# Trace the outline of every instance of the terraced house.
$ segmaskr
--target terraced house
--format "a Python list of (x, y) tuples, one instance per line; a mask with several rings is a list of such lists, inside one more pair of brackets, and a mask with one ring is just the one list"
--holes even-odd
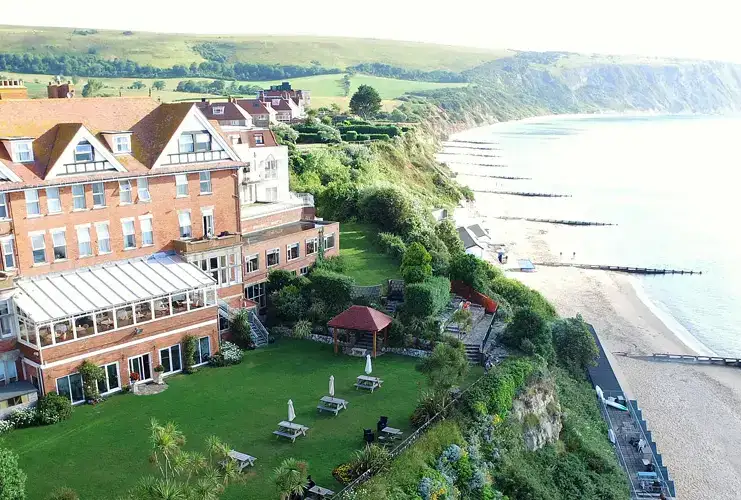
[[(317, 254), (298, 236), (315, 235), (328, 224), (315, 220), (310, 200), (288, 193), (288, 164), (269, 130), (258, 132), (243, 124), (234, 129), (210, 119), (193, 103), (161, 104), (145, 98), (70, 98), (0, 101), (0, 392), (0, 416), (12, 407), (35, 400), (37, 392), (59, 391), (76, 403), (85, 401), (78, 367), (86, 359), (104, 367), (107, 377), (100, 387), (103, 393), (114, 392), (129, 384), (134, 372), (143, 383), (152, 378), (154, 367), (162, 365), (167, 375), (183, 369), (182, 339), (188, 334), (197, 337), (196, 364), (205, 363), (219, 345), (220, 318), (234, 308), (264, 305), (264, 284), (269, 268), (310, 266)], [(327, 253), (337, 252), (336, 235), (321, 232), (329, 238)], [(286, 175), (279, 190), (272, 172), (279, 170)]]

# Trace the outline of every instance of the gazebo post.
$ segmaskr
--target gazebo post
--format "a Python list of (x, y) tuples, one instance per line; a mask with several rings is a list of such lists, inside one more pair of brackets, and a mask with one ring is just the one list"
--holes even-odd
[(337, 354), (338, 354), (338, 344), (337, 331), (336, 327), (332, 327), (334, 343), (334, 353)]
[(384, 333), (384, 347), (388, 347), (388, 327), (387, 327), (383, 329)]
[(376, 352), (377, 336), (378, 331), (373, 331), (373, 358), (377, 357), (376, 356)]

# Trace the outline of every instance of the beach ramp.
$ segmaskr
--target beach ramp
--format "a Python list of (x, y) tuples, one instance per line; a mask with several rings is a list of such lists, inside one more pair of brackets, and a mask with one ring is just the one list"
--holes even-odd
[(523, 272), (534, 272), (535, 270), (535, 266), (531, 260), (529, 259), (518, 259), (518, 262), (517, 260), (519, 270)]

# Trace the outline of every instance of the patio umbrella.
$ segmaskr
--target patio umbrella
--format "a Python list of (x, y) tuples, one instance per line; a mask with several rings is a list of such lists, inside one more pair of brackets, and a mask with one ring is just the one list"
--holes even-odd
[(288, 421), (291, 422), (295, 419), (295, 413), (293, 404), (292, 400), (288, 400)]
[(334, 380), (334, 376), (330, 376), (329, 383), (329, 395), (332, 397), (334, 397), (335, 393), (335, 387)]
[(372, 367), (371, 356), (369, 354), (365, 356), (367, 357), (366, 358), (365, 373), (369, 376), (372, 372)]

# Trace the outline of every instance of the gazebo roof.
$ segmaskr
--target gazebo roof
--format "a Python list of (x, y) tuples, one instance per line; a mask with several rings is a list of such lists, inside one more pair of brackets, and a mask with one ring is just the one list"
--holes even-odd
[(333, 318), (328, 322), (328, 326), (338, 328), (349, 330), (379, 331), (388, 326), (392, 321), (391, 317), (375, 309), (365, 306), (354, 305)]

